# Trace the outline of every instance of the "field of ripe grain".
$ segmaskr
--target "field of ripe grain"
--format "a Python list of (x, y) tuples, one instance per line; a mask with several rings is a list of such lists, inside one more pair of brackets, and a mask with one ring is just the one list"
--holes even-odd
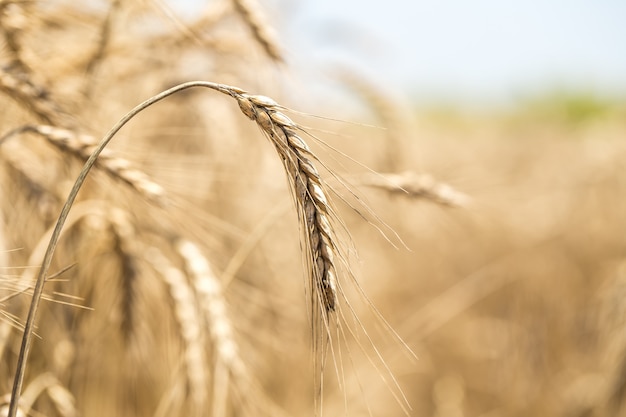
[(0, 415), (64, 416), (435, 416), (439, 417), (626, 416), (626, 164), (626, 105), (583, 96), (551, 96), (507, 110), (484, 112), (443, 109), (416, 109), (395, 99), (382, 82), (361, 79), (358, 70), (336, 72), (337, 88), (359, 105), (356, 110), (305, 97), (306, 88), (293, 89), (299, 74), (290, 71), (280, 38), (260, 4), (251, 1), (211, 2), (191, 21), (178, 19), (162, 2), (47, 3), (0, 1)]

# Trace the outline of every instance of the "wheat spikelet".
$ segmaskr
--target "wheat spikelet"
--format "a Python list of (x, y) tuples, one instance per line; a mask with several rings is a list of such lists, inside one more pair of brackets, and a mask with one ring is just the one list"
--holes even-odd
[(189, 240), (179, 239), (175, 244), (175, 248), (184, 260), (186, 270), (192, 278), (194, 287), (200, 299), (210, 330), (211, 336), (218, 352), (219, 359), (236, 375), (242, 375), (244, 371), (244, 366), (239, 354), (228, 315), (226, 304), (223, 296), (221, 283), (214, 274), (207, 260), (196, 245)]
[(360, 184), (381, 189), (382, 189), (394, 194), (406, 195), (411, 198), (422, 198), (433, 201), (439, 204), (452, 207), (464, 207), (469, 204), (470, 198), (466, 195), (456, 190), (447, 184), (436, 181), (431, 175), (425, 174), (420, 175), (407, 171), (400, 174), (390, 173), (373, 174), (362, 177)]
[(263, 48), (266, 54), (275, 61), (283, 63), (284, 59), (282, 52), (275, 35), (272, 27), (268, 25), (260, 7), (256, 0), (233, 0), (235, 7), (252, 32), (256, 40)]
[(27, 20), (20, 4), (11, 2), (2, 2), (0, 5), (0, 28), (4, 35), (5, 40), (12, 57), (12, 61), (10, 65), (23, 71), (28, 71), (29, 69), (23, 58), (24, 52), (20, 44), (19, 38), (23, 30), (27, 24)]
[(23, 72), (17, 73), (6, 68), (0, 68), (0, 90), (23, 107), (35, 115), (41, 121), (48, 124), (59, 125), (73, 125), (71, 118), (60, 108), (58, 104), (51, 100), (49, 92), (44, 88), (36, 84)]
[[(104, 151), (99, 157), (95, 164), (114, 178), (120, 180), (157, 205), (162, 206), (166, 204), (165, 191), (160, 185), (154, 182), (144, 173), (134, 168), (128, 160), (114, 156), (110, 151)], [(97, 143), (93, 136), (84, 134), (78, 134), (70, 130), (44, 125), (26, 125), (8, 134), (5, 138), (21, 132), (33, 132), (39, 134), (56, 147), (71, 154), (84, 161), (88, 159)]]
[(127, 213), (119, 209), (110, 210), (107, 219), (110, 223), (114, 236), (114, 251), (121, 260), (121, 274), (122, 300), (122, 332), (127, 341), (132, 334), (135, 324), (135, 309), (136, 291), (135, 286), (138, 279), (139, 272), (136, 258), (137, 254), (135, 228), (128, 217)]
[(39, 397), (44, 393), (46, 393), (62, 416), (67, 417), (73, 417), (78, 415), (75, 405), (75, 400), (71, 393), (65, 388), (61, 384), (59, 380), (50, 373), (45, 373), (35, 377), (25, 390), (22, 397), (21, 408), (28, 415), (31, 411), (33, 406)]
[(57, 381), (58, 382), (48, 386), (47, 391), (48, 396), (52, 401), (61, 416), (66, 417), (75, 417), (80, 415), (76, 408), (75, 399), (71, 392)]
[(98, 43), (90, 58), (85, 66), (85, 77), (87, 81), (84, 87), (86, 96), (90, 96), (93, 89), (94, 83), (97, 79), (96, 77), (98, 69), (105, 59), (106, 57), (107, 49), (110, 43), (112, 28), (116, 19), (120, 4), (120, 0), (112, 0), (109, 10), (100, 28)]
[(314, 301), (320, 301), (327, 313), (335, 310), (337, 299), (336, 269), (334, 260), (335, 254), (338, 249), (334, 231), (330, 220), (333, 216), (333, 212), (328, 201), (322, 180), (313, 162), (315, 158), (308, 146), (297, 133), (298, 125), (281, 112), (282, 107), (272, 100), (266, 97), (233, 92), (233, 97), (237, 99), (241, 111), (252, 120), (256, 122), (269, 137), (279, 154), (287, 171), (304, 228), (308, 261), (310, 265), (310, 280), (313, 291), (319, 292), (313, 297)]
[(187, 374), (191, 389), (191, 396), (198, 412), (204, 409), (207, 381), (205, 358), (203, 342), (203, 332), (200, 324), (202, 320), (199, 316), (199, 310), (196, 299), (184, 273), (172, 264), (169, 260), (161, 251), (154, 247), (145, 249), (145, 256), (147, 261), (160, 275), (169, 288), (169, 293), (174, 303), (175, 315), (181, 330), (181, 334), (185, 347), (184, 357), (187, 370)]
[(19, 185), (19, 189), (35, 201), (37, 210), (41, 216), (46, 221), (50, 221), (56, 213), (60, 202), (65, 198), (65, 193), (56, 181), (51, 184), (50, 177), (50, 173), (46, 174), (45, 169), (41, 166), (40, 162), (29, 149), (12, 142), (8, 142), (3, 144), (0, 148), (1, 159), (10, 167), (9, 178), (16, 180)]

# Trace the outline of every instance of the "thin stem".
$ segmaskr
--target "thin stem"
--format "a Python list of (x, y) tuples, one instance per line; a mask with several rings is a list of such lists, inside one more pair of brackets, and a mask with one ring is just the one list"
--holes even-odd
[(73, 186), (64, 205), (57, 221), (51, 237), (35, 284), (22, 339), (12, 391), (11, 400), (7, 417), (16, 417), (20, 395), (23, 385), (26, 364), (30, 350), (34, 325), (39, 305), (43, 292), (46, 277), (65, 221), (81, 187), (99, 155), (120, 129), (140, 112), (163, 99), (180, 91), (195, 87), (203, 87), (215, 90), (225, 94), (230, 95), (241, 90), (226, 85), (203, 81), (192, 81), (177, 85), (148, 99), (134, 108), (115, 124), (98, 145), (84, 165)]

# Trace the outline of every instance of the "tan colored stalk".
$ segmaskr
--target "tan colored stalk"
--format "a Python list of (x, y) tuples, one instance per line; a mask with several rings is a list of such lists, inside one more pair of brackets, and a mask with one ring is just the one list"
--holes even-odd
[(276, 38), (273, 28), (268, 24), (260, 6), (256, 0), (233, 0), (234, 6), (252, 32), (255, 39), (260, 44), (267, 55), (276, 62), (284, 62), (283, 54), (280, 46)]

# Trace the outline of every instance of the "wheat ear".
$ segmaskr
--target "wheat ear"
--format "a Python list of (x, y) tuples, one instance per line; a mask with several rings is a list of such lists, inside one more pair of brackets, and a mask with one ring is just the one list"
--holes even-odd
[(254, 37), (261, 46), (267, 55), (276, 62), (283, 62), (284, 58), (281, 49), (275, 35), (273, 28), (267, 24), (265, 17), (258, 3), (254, 0), (233, 0), (236, 9), (252, 32)]
[(363, 177), (359, 182), (363, 185), (385, 190), (390, 193), (404, 195), (411, 198), (421, 198), (429, 200), (445, 206), (454, 207), (465, 207), (469, 204), (471, 200), (469, 196), (455, 189), (449, 185), (438, 181), (429, 174), (418, 174), (408, 171), (399, 174), (393, 173), (372, 174)]
[(256, 96), (243, 93), (232, 94), (237, 100), (241, 110), (245, 115), (258, 124), (271, 140), (283, 162), (292, 186), (301, 220), (304, 226), (307, 255), (310, 266), (312, 289), (320, 291), (313, 297), (321, 302), (327, 313), (335, 310), (337, 299), (336, 269), (334, 260), (335, 254), (338, 249), (334, 231), (330, 220), (334, 215), (326, 195), (323, 182), (313, 162), (316, 159), (308, 146), (298, 134), (298, 125), (280, 111), (284, 108), (271, 99), (263, 96)]
[[(165, 191), (160, 185), (154, 182), (144, 173), (133, 167), (129, 161), (105, 151), (100, 156), (96, 164), (100, 168), (106, 172), (112, 177), (125, 183), (147, 199), (160, 206), (166, 205)], [(0, 139), (0, 143), (14, 135), (26, 132), (32, 132), (38, 134), (47, 140), (52, 145), (84, 161), (90, 156), (97, 144), (96, 140), (93, 136), (85, 134), (78, 134), (70, 130), (44, 125), (25, 125), (7, 134)]]
[(25, 414), (30, 415), (32, 408), (36, 401), (43, 393), (47, 393), (49, 397), (59, 412), (64, 417), (73, 417), (78, 415), (75, 405), (75, 400), (72, 394), (66, 388), (62, 386), (60, 382), (55, 376), (50, 373), (45, 373), (34, 378), (24, 392), (21, 407)]
[(136, 319), (135, 302), (137, 297), (136, 288), (139, 276), (137, 239), (135, 229), (126, 212), (120, 209), (115, 208), (108, 211), (108, 215), (106, 219), (110, 222), (111, 229), (114, 236), (114, 246), (113, 251), (120, 260), (121, 266), (121, 279), (122, 299), (121, 303), (122, 315), (122, 320), (121, 327), (123, 335), (126, 340), (130, 339), (136, 324)]
[(73, 126), (74, 123), (67, 113), (63, 112), (57, 103), (51, 100), (49, 92), (43, 87), (38, 85), (31, 80), (25, 72), (21, 72), (11, 71), (7, 68), (0, 68), (0, 90), (23, 107), (32, 113), (41, 121), (48, 124)]
[(175, 316), (177, 320), (185, 347), (184, 355), (187, 375), (191, 390), (191, 396), (198, 412), (203, 410), (205, 403), (207, 380), (202, 328), (199, 324), (203, 321), (199, 315), (199, 310), (196, 299), (184, 273), (178, 268), (173, 265), (170, 261), (161, 251), (154, 247), (150, 247), (145, 252), (146, 261), (158, 272), (168, 287), (174, 306)]
[(21, 5), (16, 2), (3, 2), (0, 3), (0, 28), (4, 34), (5, 41), (12, 58), (11, 66), (18, 68), (22, 71), (29, 71), (30, 69), (23, 59), (24, 52), (20, 43), (19, 39), (24, 28), (28, 23)]

